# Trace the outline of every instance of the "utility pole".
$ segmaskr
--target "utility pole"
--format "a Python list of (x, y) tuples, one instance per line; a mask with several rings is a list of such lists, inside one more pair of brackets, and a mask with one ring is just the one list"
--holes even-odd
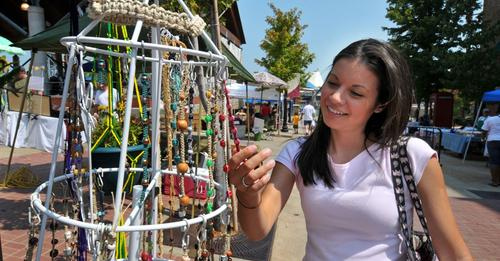
[(213, 8), (212, 27), (213, 37), (212, 37), (218, 49), (221, 50), (222, 45), (221, 47), (220, 30), (219, 21), (218, 6), (218, 2), (217, 0), (213, 0), (212, 2)]
[[(225, 163), (224, 155), (230, 155), (231, 151), (231, 145), (227, 143), (225, 147), (221, 147), (218, 142), (216, 145), (216, 151), (218, 156), (215, 167), (215, 178), (218, 183), (222, 185), (227, 183), (223, 182), (226, 174), (223, 171), (223, 167)], [(219, 21), (218, 2), (217, 0), (212, 0), (213, 9), (212, 10), (212, 38), (218, 49), (222, 50)], [(233, 185), (229, 185), (226, 189), (227, 191), (231, 190), (232, 198), (231, 197), (232, 207), (231, 226), (234, 231), (238, 231), (237, 224), (237, 209), (236, 192)], [(214, 209), (215, 209), (227, 203), (225, 201), (226, 195), (225, 191), (217, 190), (216, 199)], [(215, 219), (214, 227), (218, 230), (225, 228), (218, 219)], [(222, 219), (228, 220), (228, 216), (222, 216)], [(219, 124), (224, 124), (224, 122), (219, 122)], [(229, 133), (225, 133), (226, 138), (228, 134)], [(223, 151), (226, 150), (226, 153)]]

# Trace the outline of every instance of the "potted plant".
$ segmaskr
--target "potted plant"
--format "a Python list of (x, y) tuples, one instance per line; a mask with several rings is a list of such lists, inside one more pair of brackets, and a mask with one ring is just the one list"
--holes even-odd
[[(105, 105), (98, 108), (96, 128), (92, 131), (92, 139), (93, 145), (91, 149), (92, 157), (92, 162), (93, 168), (110, 168), (118, 166), (120, 157), (120, 147), (123, 129), (122, 124), (116, 114), (110, 116)], [(132, 117), (129, 129), (127, 160), (130, 167), (142, 167), (142, 155), (144, 151), (142, 121), (136, 117)], [(107, 172), (103, 178), (103, 191), (108, 194), (116, 189), (116, 185), (118, 172)], [(124, 179), (123, 191), (131, 191), (133, 185), (139, 184), (142, 176), (142, 172), (130, 172)]]

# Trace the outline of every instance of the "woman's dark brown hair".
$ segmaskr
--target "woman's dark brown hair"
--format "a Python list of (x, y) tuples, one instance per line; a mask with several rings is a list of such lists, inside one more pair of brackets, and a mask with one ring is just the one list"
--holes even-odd
[[(387, 43), (372, 39), (364, 39), (350, 44), (334, 58), (332, 68), (341, 58), (356, 59), (365, 64), (372, 72), (376, 74), (379, 80), (377, 103), (384, 106), (384, 110), (379, 113), (373, 113), (369, 119), (364, 129), (365, 137), (365, 150), (367, 147), (366, 142), (369, 138), (381, 145), (381, 148), (387, 147), (401, 135), (406, 126), (410, 112), (412, 100), (413, 86), (409, 67), (406, 61), (396, 49)], [(304, 185), (316, 184), (316, 178), (322, 180), (327, 187), (333, 188), (334, 180), (329, 168), (327, 151), (330, 141), (330, 128), (323, 122), (322, 114), (320, 110), (317, 127), (301, 146), (300, 151), (295, 158), (301, 175), (303, 179)]]

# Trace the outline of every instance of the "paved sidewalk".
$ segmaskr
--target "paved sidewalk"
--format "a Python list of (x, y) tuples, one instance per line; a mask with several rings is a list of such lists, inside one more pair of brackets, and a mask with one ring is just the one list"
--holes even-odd
[[(489, 181), (489, 173), (484, 161), (472, 161), (468, 160), (464, 162), (459, 158), (442, 152), (441, 159), (451, 204), (460, 229), (476, 260), (500, 260), (500, 251), (498, 251), (498, 243), (500, 239), (500, 189), (490, 187), (486, 185)], [(0, 188), (0, 233), (4, 260), (23, 260), (28, 239), (27, 211), (29, 204), (29, 196), (35, 189)], [(303, 257), (307, 238), (304, 219), (300, 204), (298, 192), (295, 187), (277, 222), (274, 238), (264, 244), (271, 244), (272, 250), (268, 260), (299, 260)], [(14, 156), (12, 172), (22, 166), (29, 166), (42, 181), (47, 180), (49, 172), (51, 154), (29, 149), (16, 149)], [(275, 157), (287, 140), (293, 137), (289, 134), (281, 134), (285, 137), (270, 137), (257, 143), (260, 148), (270, 147)], [(0, 180), (3, 180), (10, 151), (8, 147), (0, 147)], [(48, 233), (44, 245), (44, 252), (42, 260), (49, 260), (50, 241)], [(55, 237), (59, 239), (58, 249), (62, 249), (64, 237), (59, 230)], [(243, 259), (233, 258), (233, 260), (264, 260), (253, 258)], [(264, 246), (256, 241), (255, 246)], [(241, 142), (246, 145), (246, 140)], [(60, 169), (55, 173), (61, 173)], [(58, 160), (63, 160), (60, 156)]]

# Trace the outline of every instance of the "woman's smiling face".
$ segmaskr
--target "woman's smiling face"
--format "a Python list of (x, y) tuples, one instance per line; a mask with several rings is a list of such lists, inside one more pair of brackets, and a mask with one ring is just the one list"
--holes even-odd
[(374, 112), (379, 112), (382, 110), (377, 101), (379, 85), (379, 80), (375, 73), (370, 70), (365, 64), (354, 58), (342, 58), (336, 62), (321, 90), (321, 109), (324, 123), (331, 129), (337, 131), (363, 131), (368, 120)]

